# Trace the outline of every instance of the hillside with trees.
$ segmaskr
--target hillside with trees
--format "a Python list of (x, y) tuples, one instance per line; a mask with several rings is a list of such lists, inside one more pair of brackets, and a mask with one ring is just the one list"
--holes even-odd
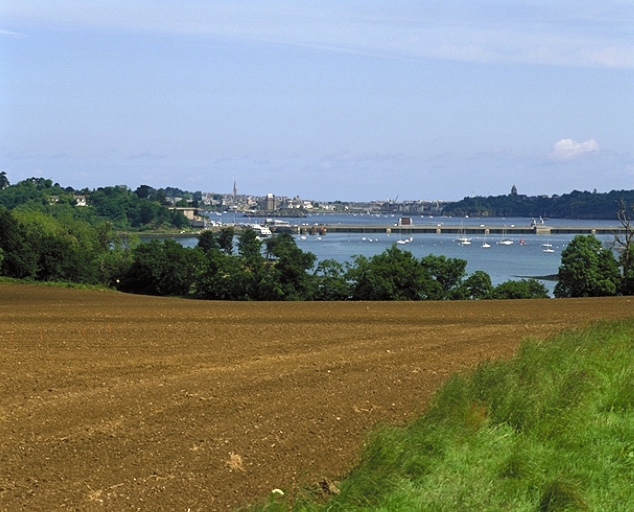
[(39, 178), (30, 178), (11, 185), (3, 171), (0, 175), (0, 205), (9, 210), (36, 211), (59, 218), (71, 217), (77, 220), (82, 220), (95, 227), (104, 222), (110, 222), (113, 229), (122, 231), (177, 230), (189, 226), (189, 222), (182, 213), (168, 208), (167, 193), (174, 194), (181, 191), (174, 189), (154, 189), (144, 184), (133, 191), (124, 185), (103, 187), (91, 190), (86, 188), (77, 191), (70, 186), (65, 188), (49, 179)]
[(607, 193), (573, 191), (564, 195), (542, 196), (532, 196), (520, 195), (514, 187), (509, 195), (478, 197), (466, 197), (460, 201), (448, 204), (445, 208), (443, 214), (450, 216), (498, 217), (521, 217), (575, 219), (614, 219), (618, 203), (622, 200), (629, 204), (634, 204), (634, 190), (614, 190)]

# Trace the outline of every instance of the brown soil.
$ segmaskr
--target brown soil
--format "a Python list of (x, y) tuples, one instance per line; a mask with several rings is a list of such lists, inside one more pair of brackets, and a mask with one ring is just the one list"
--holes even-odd
[(0, 285), (0, 510), (226, 510), (266, 496), (273, 488), (290, 489), (341, 476), (357, 459), (369, 429), (378, 422), (402, 422), (420, 410), (447, 374), (468, 368), (485, 359), (511, 356), (521, 339), (529, 335), (543, 337), (560, 329), (578, 326), (595, 319), (629, 317), (633, 310), (628, 298), (523, 301), (415, 303), (246, 303), (202, 302), (22, 285)]

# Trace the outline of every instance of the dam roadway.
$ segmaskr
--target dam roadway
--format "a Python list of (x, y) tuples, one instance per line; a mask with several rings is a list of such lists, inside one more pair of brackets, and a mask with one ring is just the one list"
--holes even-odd
[(369, 225), (353, 225), (324, 223), (311, 226), (305, 225), (297, 227), (300, 232), (316, 234), (320, 233), (376, 233), (433, 234), (498, 235), (557, 235), (561, 234), (586, 235), (623, 235), (627, 231), (621, 226), (570, 226), (562, 225), (558, 226), (544, 225), (529, 226), (471, 225)]

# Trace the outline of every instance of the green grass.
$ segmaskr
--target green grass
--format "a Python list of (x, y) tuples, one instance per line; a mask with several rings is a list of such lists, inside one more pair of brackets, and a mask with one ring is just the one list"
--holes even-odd
[(6, 277), (0, 277), (0, 284), (23, 284), (43, 286), (64, 288), (105, 291), (117, 291), (104, 285), (95, 285), (89, 284), (58, 281), (38, 281), (30, 279), (18, 279)]
[(480, 364), (471, 374), (454, 376), (436, 393), (426, 413), (405, 427), (385, 427), (374, 433), (360, 463), (339, 486), (341, 493), (326, 501), (310, 491), (292, 498), (271, 498), (267, 503), (255, 505), (250, 509), (266, 512), (291, 510), (304, 511), (535, 511), (540, 512), (571, 510), (634, 511), (634, 321), (602, 322), (584, 330), (563, 333), (546, 341), (526, 341), (513, 360)]

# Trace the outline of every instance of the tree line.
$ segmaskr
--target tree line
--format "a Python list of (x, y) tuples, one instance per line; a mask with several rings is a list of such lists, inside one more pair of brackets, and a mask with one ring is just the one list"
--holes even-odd
[[(420, 258), (394, 245), (371, 257), (357, 255), (344, 264), (328, 258), (318, 262), (314, 254), (300, 250), (291, 234), (281, 233), (261, 242), (251, 228), (236, 234), (233, 227), (226, 227), (217, 232), (205, 231), (199, 235), (197, 247), (188, 248), (171, 239), (141, 243), (138, 237), (116, 233), (111, 222), (104, 222), (95, 227), (70, 215), (54, 217), (39, 211), (0, 208), (0, 276), (37, 281), (56, 281), (102, 285), (133, 293), (217, 300), (455, 300), (548, 297), (546, 288), (534, 279), (512, 280), (493, 286), (489, 275), (481, 270), (466, 274), (466, 260), (430, 254)], [(632, 232), (628, 230), (625, 240), (615, 239), (618, 251), (605, 247), (593, 236), (576, 236), (563, 252), (554, 297), (584, 297), (634, 294), (634, 268)]]
[(611, 191), (606, 193), (574, 190), (570, 193), (551, 196), (527, 196), (514, 193), (506, 195), (482, 197), (466, 197), (460, 201), (448, 204), (444, 209), (443, 214), (451, 216), (496, 217), (534, 217), (570, 219), (614, 219), (615, 204), (622, 200), (629, 204), (634, 204), (634, 190)]
[[(0, 172), (0, 205), (10, 210), (14, 209), (40, 212), (59, 217), (71, 216), (95, 226), (105, 222), (110, 222), (114, 229), (130, 231), (142, 231), (162, 229), (181, 229), (189, 226), (189, 221), (181, 212), (167, 208), (167, 194), (182, 193), (196, 203), (196, 197), (201, 198), (201, 193), (186, 193), (176, 189), (155, 189), (143, 184), (134, 191), (125, 186), (113, 186), (76, 190), (71, 187), (64, 188), (48, 179), (42, 178), (30, 178), (11, 185), (8, 180), (5, 172)], [(85, 196), (88, 206), (77, 207), (76, 196)]]
[(170, 238), (142, 243), (138, 237), (116, 233), (111, 222), (103, 222), (95, 227), (69, 214), (55, 217), (36, 210), (9, 210), (0, 206), (0, 276), (33, 281), (54, 281), (101, 285), (132, 293), (217, 300), (437, 300), (547, 297), (547, 290), (536, 280), (509, 281), (494, 287), (488, 274), (479, 270), (467, 276), (465, 260), (432, 255), (417, 259), (411, 252), (401, 250), (395, 245), (372, 257), (354, 256), (351, 261), (343, 264), (331, 259), (318, 262), (315, 255), (300, 249), (291, 234), (281, 233), (261, 242), (251, 228), (236, 234), (233, 227), (226, 227), (217, 232), (205, 231), (199, 235), (197, 246), (190, 249)]
[[(127, 292), (218, 300), (452, 300), (548, 297), (546, 288), (534, 279), (512, 280), (493, 286), (489, 275), (479, 270), (467, 276), (465, 260), (430, 254), (420, 259), (395, 245), (372, 257), (354, 256), (344, 264), (331, 259), (318, 262), (314, 254), (302, 251), (290, 234), (279, 234), (261, 242), (250, 228), (237, 234), (231, 226), (217, 232), (203, 231), (195, 248), (187, 248), (171, 239), (141, 243), (137, 236), (124, 234), (119, 227), (142, 224), (172, 213), (156, 200), (157, 191), (144, 186), (133, 192), (124, 187), (107, 187), (91, 191), (93, 208), (81, 208), (70, 205), (70, 192), (54, 205), (50, 204), (50, 194), (59, 191), (59, 186), (41, 178), (33, 178), (10, 187), (4, 173), (0, 174), (0, 199), (22, 194), (23, 201), (12, 209), (0, 205), (0, 276), (35, 281), (57, 281), (101, 285)], [(615, 238), (612, 247), (605, 247), (593, 236), (576, 236), (563, 252), (554, 297), (584, 297), (634, 294), (634, 209), (622, 198), (618, 203), (617, 217), (624, 228), (625, 235)]]

